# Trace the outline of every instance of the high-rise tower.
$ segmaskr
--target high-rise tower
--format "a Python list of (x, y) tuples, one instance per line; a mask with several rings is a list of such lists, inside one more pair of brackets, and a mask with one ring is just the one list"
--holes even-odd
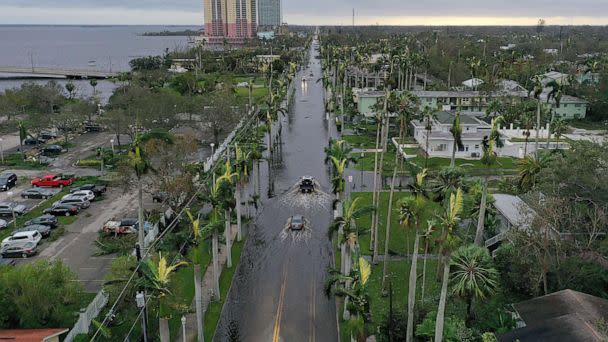
[(206, 38), (209, 43), (223, 43), (226, 38), (231, 42), (237, 42), (245, 39), (254, 37), (256, 34), (257, 22), (257, 7), (256, 0), (204, 0), (205, 30), (205, 34)]
[(261, 26), (274, 28), (279, 27), (282, 23), (282, 5), (281, 0), (258, 0), (258, 25)]

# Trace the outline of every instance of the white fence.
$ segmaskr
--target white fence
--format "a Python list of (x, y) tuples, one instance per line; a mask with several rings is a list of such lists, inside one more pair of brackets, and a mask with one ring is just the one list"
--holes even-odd
[(97, 317), (101, 311), (108, 301), (108, 297), (102, 289), (97, 294), (93, 301), (89, 304), (85, 310), (79, 313), (79, 318), (75, 325), (69, 332), (64, 341), (65, 342), (72, 342), (75, 337), (80, 334), (87, 334), (89, 330), (90, 325), (93, 319)]

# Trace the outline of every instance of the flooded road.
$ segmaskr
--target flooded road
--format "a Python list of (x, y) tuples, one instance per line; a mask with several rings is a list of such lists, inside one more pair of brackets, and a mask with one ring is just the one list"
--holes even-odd
[[(327, 236), (327, 230), (331, 220), (331, 188), (324, 160), (324, 149), (327, 145), (329, 137), (324, 113), (322, 84), (315, 81), (322, 76), (319, 62), (315, 57), (317, 53), (313, 48), (308, 67), (303, 66), (296, 79), (296, 95), (293, 109), (282, 121), (282, 161), (268, 174), (268, 164), (261, 164), (262, 192), (262, 203), (260, 215), (248, 230), (249, 235), (213, 341), (333, 341), (337, 340), (336, 317), (334, 302), (326, 297), (323, 290), (327, 267), (331, 265), (332, 259), (331, 243)], [(320, 192), (310, 195), (299, 194), (296, 186), (300, 178), (306, 174), (315, 178)], [(303, 215), (305, 222), (303, 231), (292, 231), (285, 226), (292, 215)], [(273, 196), (267, 197), (269, 185)]]

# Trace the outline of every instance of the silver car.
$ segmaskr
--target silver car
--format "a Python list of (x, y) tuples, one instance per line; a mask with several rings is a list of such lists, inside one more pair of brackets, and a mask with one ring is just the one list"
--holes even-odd
[(18, 204), (14, 202), (0, 202), (0, 216), (12, 216), (13, 214), (18, 215), (24, 215), (27, 209), (25, 205)]
[(90, 200), (89, 202), (86, 198), (80, 197), (74, 197), (70, 196), (63, 199), (54, 203), (53, 202), (53, 207), (64, 204), (80, 207), (78, 208), (82, 209), (86, 209), (90, 207)]

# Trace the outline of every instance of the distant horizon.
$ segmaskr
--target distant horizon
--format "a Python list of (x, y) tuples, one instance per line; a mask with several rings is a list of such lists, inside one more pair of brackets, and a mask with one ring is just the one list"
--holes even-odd
[[(0, 27), (19, 26), (44, 26), (67, 27), (156, 27), (197, 27), (204, 28), (204, 24), (80, 24), (76, 23), (70, 24), (63, 24), (45, 23), (35, 24), (31, 23), (19, 24), (4, 24), (0, 23)], [(410, 25), (388, 24), (363, 24), (359, 25), (355, 24), (354, 27), (528, 27), (533, 28), (537, 26), (537, 24), (483, 24), (474, 25), (454, 24), (414, 24)], [(545, 27), (608, 27), (608, 24), (546, 24)], [(353, 27), (353, 24), (325, 24), (321, 25), (311, 24), (293, 24), (285, 23), (289, 26), (300, 27)]]

